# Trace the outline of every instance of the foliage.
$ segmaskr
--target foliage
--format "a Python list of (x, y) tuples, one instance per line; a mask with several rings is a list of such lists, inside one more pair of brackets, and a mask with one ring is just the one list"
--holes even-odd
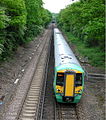
[(38, 33), (40, 25), (42, 21), (41, 16), (41, 10), (40, 10), (42, 7), (42, 1), (40, 0), (25, 0), (26, 7), (27, 11), (27, 22), (26, 26), (27, 30), (26, 28), (26, 34), (25, 32), (26, 36), (26, 39), (31, 39)]
[[(105, 30), (105, 22), (104, 24), (105, 19), (104, 17), (105, 5), (103, 0), (81, 0), (81, 1), (74, 3), (73, 4), (68, 6), (60, 12), (57, 18), (58, 24), (60, 28), (66, 32), (68, 32), (71, 34), (73, 34), (76, 39), (74, 40), (76, 41), (78, 41), (74, 43), (78, 45), (76, 46), (78, 47), (82, 45), (79, 44), (82, 44), (86, 47), (83, 48), (88, 50), (88, 51), (85, 51), (88, 53), (90, 47), (91, 51), (92, 52), (88, 54), (91, 54), (93, 57), (90, 56), (89, 59), (93, 61), (94, 65), (97, 61), (94, 61), (98, 59), (99, 61), (98, 65), (99, 64), (104, 65), (104, 58), (105, 40), (105, 34), (104, 36)], [(80, 48), (79, 50), (81, 51), (82, 49)], [(84, 52), (81, 53), (85, 54)], [(78, 44), (76, 43), (80, 43)], [(93, 52), (92, 50), (93, 48)], [(97, 52), (96, 50), (97, 48)]]
[(0, 29), (2, 29), (6, 27), (7, 25), (7, 23), (9, 20), (8, 16), (5, 14), (5, 8), (0, 6)]
[[(83, 57), (88, 59), (89, 63), (94, 66), (100, 67), (100, 68), (104, 69), (105, 63), (105, 56), (104, 58), (105, 54), (104, 52), (99, 49), (101, 48), (95, 47), (91, 47), (93, 48), (86, 47), (84, 43), (82, 42), (84, 41), (79, 40), (79, 38), (74, 36), (71, 32), (71, 35), (70, 32), (66, 32), (65, 34), (66, 34), (68, 38), (68, 42), (71, 43), (75, 44), (77, 46), (75, 50), (78, 54), (79, 52), (81, 57), (82, 55)], [(98, 61), (100, 62), (97, 62)]]
[(43, 3), (42, 0), (25, 0), (26, 4), (27, 14), (27, 22), (26, 27), (27, 25), (26, 33), (26, 37), (28, 38), (25, 38), (29, 41), (34, 37), (39, 34), (42, 29), (42, 27), (46, 26), (50, 21), (51, 15), (50, 17), (50, 12), (49, 12), (42, 7)]
[(81, 0), (81, 2), (77, 2), (70, 5), (65, 9), (63, 9), (60, 13), (58, 17), (58, 23), (60, 27), (66, 31), (70, 31), (71, 32), (76, 36), (82, 40), (87, 46), (91, 47), (95, 46), (99, 46), (103, 51), (104, 49), (104, 10), (105, 6), (103, 0)]
[[(6, 56), (10, 55), (13, 51), (17, 49), (18, 45), (21, 45), (29, 41), (33, 40), (34, 37), (39, 34), (42, 28), (48, 24), (51, 19), (51, 13), (43, 8), (42, 6), (43, 4), (42, 0), (0, 0), (0, 54), (2, 50), (2, 54), (0, 55), (0, 59), (4, 59)], [(2, 46), (4, 47), (1, 47)]]
[(51, 13), (46, 9), (43, 9), (42, 14), (42, 22), (43, 26), (45, 26), (46, 27), (50, 21), (51, 21), (52, 17)]

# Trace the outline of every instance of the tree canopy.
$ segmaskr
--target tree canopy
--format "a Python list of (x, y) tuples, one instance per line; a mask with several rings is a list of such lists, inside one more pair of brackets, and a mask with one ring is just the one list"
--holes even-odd
[(33, 40), (34, 37), (39, 34), (43, 27), (44, 27), (50, 22), (51, 18), (51, 13), (47, 10), (43, 8), (43, 4), (42, 0), (0, 0), (0, 55), (1, 53), (0, 58), (4, 58), (10, 54), (10, 53), (16, 49), (18, 45), (21, 45), (29, 41)]
[(104, 52), (104, 43), (105, 39), (104, 32), (105, 32), (104, 28), (105, 24), (104, 25), (105, 18), (103, 17), (105, 17), (104, 13), (105, 9), (105, 5), (104, 0), (80, 0), (79, 2), (73, 3), (74, 4), (68, 6), (59, 13), (58, 19), (58, 23), (60, 27), (66, 31), (70, 32), (79, 38), (89, 47), (93, 47), (97, 46), (100, 47)]

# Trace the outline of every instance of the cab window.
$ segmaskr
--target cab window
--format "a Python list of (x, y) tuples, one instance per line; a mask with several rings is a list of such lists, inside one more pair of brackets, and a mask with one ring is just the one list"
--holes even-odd
[(58, 85), (63, 86), (64, 80), (64, 73), (57, 73), (56, 85)]
[(75, 86), (82, 86), (82, 73), (77, 73), (76, 76)]

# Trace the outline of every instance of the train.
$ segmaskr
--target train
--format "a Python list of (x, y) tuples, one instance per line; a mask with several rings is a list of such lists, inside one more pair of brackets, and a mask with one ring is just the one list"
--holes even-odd
[(81, 66), (79, 62), (75, 56), (73, 52), (66, 41), (62, 34), (62, 33), (58, 28), (54, 28), (54, 50), (55, 68), (53, 85), (55, 97), (57, 102), (62, 103), (78, 103), (80, 101), (84, 88), (84, 80), (85, 74), (84, 70)]

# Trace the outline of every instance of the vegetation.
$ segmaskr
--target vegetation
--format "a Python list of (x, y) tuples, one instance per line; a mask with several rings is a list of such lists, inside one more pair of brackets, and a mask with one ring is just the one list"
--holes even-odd
[(34, 37), (38, 35), (43, 28), (44, 27), (48, 24), (51, 19), (51, 13), (47, 10), (42, 7), (43, 3), (42, 0), (1, 0), (0, 3), (0, 59), (5, 59), (6, 57), (6, 56), (10, 55), (13, 51), (17, 49), (18, 45), (21, 45), (32, 40), (33, 40)]
[(83, 57), (88, 59), (89, 63), (94, 66), (100, 67), (100, 68), (104, 69), (104, 63), (105, 59), (104, 54), (106, 54), (102, 51), (100, 49), (97, 45), (97, 47), (90, 47), (90, 48), (85, 46), (85, 43), (79, 39), (79, 38), (74, 36), (74, 35), (69, 32), (64, 33), (66, 34), (68, 38), (68, 42), (70, 43), (70, 42), (76, 45), (77, 46), (75, 50), (76, 50), (77, 53), (80, 53), (81, 57), (82, 55)]
[[(71, 36), (72, 38), (70, 38), (77, 46), (79, 50), (79, 52), (85, 56), (87, 56), (89, 60), (90, 60), (93, 65), (100, 66), (104, 67), (104, 57), (105, 41), (105, 37), (104, 32), (105, 34), (104, 26), (105, 26), (104, 22), (105, 18), (104, 17), (105, 5), (104, 0), (81, 0), (78, 2), (74, 3), (71, 5), (67, 6), (67, 8), (63, 9), (59, 14), (57, 19), (58, 23), (58, 24), (61, 28), (63, 30), (66, 32), (67, 32), (68, 36)], [(74, 40), (71, 39), (73, 39), (74, 36)]]

